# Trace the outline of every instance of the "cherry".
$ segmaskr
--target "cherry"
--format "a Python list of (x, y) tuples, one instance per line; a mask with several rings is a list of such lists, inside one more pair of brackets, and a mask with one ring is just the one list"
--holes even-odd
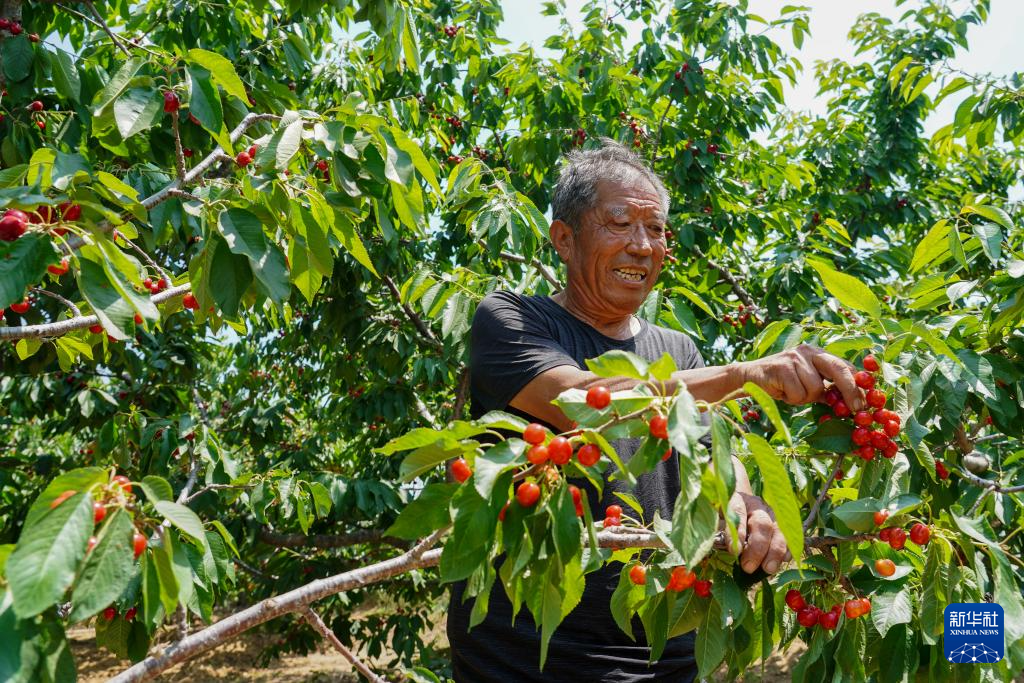
[(785, 596), (785, 603), (794, 611), (798, 611), (806, 606), (806, 602), (801, 592), (797, 589), (790, 589)]
[(871, 425), (873, 421), (873, 416), (871, 412), (867, 411), (858, 411), (854, 416), (854, 423), (860, 427), (867, 427)]
[(889, 544), (892, 549), (897, 550), (902, 550), (905, 545), (907, 534), (902, 528), (894, 528), (890, 533)]
[(247, 151), (250, 156), (254, 158), (256, 156), (258, 149), (258, 145), (254, 144), (249, 147)]
[(603, 526), (606, 528), (616, 526), (621, 526), (621, 518), (617, 517), (609, 517), (611, 516), (605, 518)]
[(867, 614), (871, 611), (871, 605), (870, 600), (866, 597), (860, 599), (860, 615)]
[(318, 160), (316, 163), (316, 167), (319, 171), (324, 172), (328, 170), (328, 162), (325, 160)]
[(137, 613), (137, 607), (130, 607), (125, 613), (124, 617), (126, 621), (132, 621)]
[(509, 505), (510, 504), (506, 503), (499, 512), (498, 519), (503, 522), (505, 520), (505, 516)]
[(539, 444), (544, 441), (546, 434), (546, 429), (541, 425), (537, 423), (531, 423), (523, 430), (523, 438), (527, 443), (534, 444)]
[(239, 152), (235, 159), (236, 163), (239, 167), (246, 167), (252, 160), (251, 155), (247, 151)]
[(572, 459), (573, 447), (566, 437), (556, 436), (549, 442), (547, 446), (551, 461), (557, 465), (565, 465)]
[(140, 313), (136, 312), (134, 315), (133, 319), (135, 324), (137, 325), (141, 325), (143, 323), (143, 319)]
[(549, 459), (549, 449), (543, 445), (537, 445), (530, 448), (527, 452), (527, 458), (530, 463), (537, 465), (542, 464)]
[(835, 481), (840, 481), (844, 479), (845, 475), (844, 470), (840, 469), (836, 471), (834, 478)]
[(95, 324), (90, 326), (89, 327), (89, 331), (94, 334), (101, 334), (103, 330), (102, 324)]
[(35, 100), (30, 103), (29, 108), (31, 111), (38, 112), (42, 111), (44, 109), (44, 105), (40, 100)]
[(194, 151), (190, 148), (185, 147), (187, 148), (183, 148), (182, 153), (185, 158), (192, 158), (194, 154)]
[(868, 444), (870, 440), (870, 430), (864, 427), (856, 427), (851, 434), (851, 439), (854, 444), (858, 446), (863, 446)]
[(921, 523), (917, 523), (912, 526), (910, 533), (910, 538), (916, 545), (923, 546), (929, 542), (931, 533), (930, 528), (926, 525)]
[(893, 419), (898, 420), (901, 418), (894, 412), (886, 409), (878, 409), (873, 414), (874, 421), (880, 425), (884, 425), (884, 423)]
[(863, 614), (860, 599), (852, 599), (845, 602), (845, 614), (848, 619), (853, 619), (857, 618)]
[(582, 495), (580, 489), (572, 484), (568, 486), (575, 508), (576, 516), (581, 517), (583, 516), (584, 512), (582, 504)]
[(833, 386), (825, 393), (824, 398), (824, 402), (831, 407), (834, 407), (837, 402), (841, 399), (841, 395), (838, 389)]
[(818, 622), (821, 627), (827, 630), (832, 630), (837, 627), (840, 616), (839, 612), (831, 611), (820, 615)]
[(133, 538), (133, 545), (134, 557), (137, 558), (143, 553), (147, 546), (147, 540), (145, 536), (135, 531)]
[(673, 449), (670, 446), (665, 452), (661, 458), (662, 462), (666, 461), (671, 457)]
[(98, 538), (95, 536), (90, 536), (87, 542), (86, 553), (89, 553), (98, 543)]
[(854, 378), (856, 385), (862, 389), (869, 390), (874, 388), (875, 382), (874, 376), (868, 372), (864, 371), (859, 371), (854, 374)]
[(820, 416), (817, 423), (822, 424), (832, 419), (834, 417), (830, 414), (826, 413)]
[(875, 450), (873, 446), (869, 445), (864, 445), (859, 448), (857, 452), (858, 456), (865, 461), (869, 461), (874, 459), (875, 455)]
[(666, 589), (677, 592), (690, 588), (696, 581), (696, 574), (690, 571), (684, 566), (679, 566), (674, 568), (671, 574), (669, 584)]
[(99, 524), (105, 517), (107, 513), (106, 508), (102, 503), (98, 502), (94, 502), (93, 509), (94, 507), (94, 524)]
[(693, 584), (694, 592), (700, 597), (705, 598), (709, 598), (711, 595), (712, 582), (707, 580), (698, 580)]
[(866, 401), (871, 408), (880, 409), (884, 407), (886, 401), (886, 397), (885, 393), (877, 389), (870, 389), (866, 395)]
[(943, 462), (936, 462), (935, 468), (937, 477), (941, 480), (947, 480), (949, 477), (949, 472), (945, 466)]
[(44, 120), (39, 120), (35, 122), (35, 124), (41, 131), (45, 129), (46, 124)]
[(894, 562), (892, 560), (883, 558), (875, 561), (875, 570), (878, 575), (885, 577), (890, 577), (895, 573), (896, 569)]
[(126, 494), (130, 494), (132, 491), (132, 486), (131, 482), (129, 478), (123, 475), (117, 475), (112, 478), (111, 483), (119, 485)]
[(80, 218), (82, 211), (81, 205), (76, 204), (72, 204), (69, 202), (64, 202), (58, 205), (58, 209), (61, 215), (64, 220), (73, 222)]
[(875, 512), (873, 518), (875, 526), (882, 526), (888, 518), (890, 514), (889, 509), (882, 509)]
[(28, 219), (27, 215), (23, 212), (17, 209), (8, 209), (0, 220), (0, 240), (6, 241), (10, 242), (16, 240), (26, 232)]
[(596, 410), (602, 410), (610, 404), (611, 400), (611, 392), (607, 387), (601, 386), (591, 387), (587, 392), (586, 397), (586, 403), (592, 408)]
[(879, 363), (875, 356), (871, 354), (867, 354), (862, 361), (862, 365), (865, 370), (871, 372), (877, 372), (880, 367)]
[(668, 421), (666, 417), (661, 415), (656, 415), (649, 421), (649, 431), (651, 436), (658, 439), (668, 439), (667, 424)]
[(756, 421), (760, 419), (760, 415), (758, 411), (754, 410), (747, 410), (744, 416), (746, 421)]
[(66, 490), (53, 500), (50, 505), (50, 509), (55, 508), (69, 498), (76, 494), (78, 492), (75, 490)]
[(882, 542), (888, 543), (890, 538), (893, 527), (887, 527), (882, 529), (879, 533), (879, 540), (884, 541)]
[(870, 434), (870, 444), (875, 448), (880, 450), (884, 448), (889, 441), (889, 439), (884, 432), (877, 430), (873, 430)]
[(11, 34), (16, 36), (22, 33), (23, 28), (19, 23), (15, 22), (11, 22), (10, 30)]
[(621, 506), (612, 504), (606, 508), (606, 516), (609, 517), (621, 518), (623, 512)]
[(888, 420), (883, 426), (883, 430), (886, 435), (890, 437), (896, 437), (900, 432), (900, 426), (896, 421)]
[(68, 272), (69, 267), (67, 258), (61, 260), (60, 264), (55, 265), (51, 265), (47, 267), (47, 271), (54, 275), (59, 277)]
[(833, 405), (833, 411), (836, 417), (846, 417), (851, 414), (851, 410), (847, 405), (844, 400), (840, 399)]
[(674, 79), (679, 81), (682, 77), (682, 72), (677, 70), (674, 74)]
[(584, 444), (577, 452), (577, 458), (581, 465), (588, 467), (592, 466), (600, 460), (602, 454), (600, 448), (594, 444)]
[(814, 626), (818, 623), (821, 611), (813, 606), (807, 606), (797, 611), (797, 620), (800, 624), (802, 626), (810, 628)]
[(182, 302), (183, 306), (188, 309), (195, 310), (199, 310), (199, 304), (195, 296), (191, 293), (186, 293), (183, 297)]
[(31, 303), (26, 296), (22, 301), (10, 304), (11, 310), (19, 314), (23, 314), (27, 313), (30, 307)]
[(452, 473), (456, 481), (460, 483), (464, 482), (472, 476), (472, 471), (468, 464), (464, 458), (457, 458), (452, 465)]
[(630, 569), (629, 576), (631, 581), (637, 585), (644, 585), (646, 582), (646, 570), (644, 566), (639, 564), (634, 566)]
[(172, 91), (166, 91), (163, 95), (164, 102), (163, 107), (165, 113), (169, 113), (178, 112), (180, 105), (179, 97)]
[(111, 606), (104, 609), (102, 614), (104, 619), (108, 621), (112, 620), (116, 617), (117, 613), (114, 607)]

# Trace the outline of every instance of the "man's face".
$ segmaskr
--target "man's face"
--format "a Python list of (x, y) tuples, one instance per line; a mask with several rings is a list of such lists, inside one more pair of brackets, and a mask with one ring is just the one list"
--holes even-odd
[(597, 200), (594, 208), (584, 214), (578, 233), (572, 237), (568, 254), (561, 254), (567, 262), (568, 285), (573, 291), (574, 298), (601, 309), (605, 314), (627, 316), (636, 312), (653, 287), (660, 272), (667, 248), (665, 232), (666, 221), (660, 197), (651, 183), (638, 175), (626, 181), (601, 181), (597, 187)]

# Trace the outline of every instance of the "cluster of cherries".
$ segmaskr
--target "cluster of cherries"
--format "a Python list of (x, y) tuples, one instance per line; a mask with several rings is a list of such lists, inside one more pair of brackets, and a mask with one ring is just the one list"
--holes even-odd
[(457, 24), (455, 25), (448, 25), (444, 26), (442, 30), (447, 37), (452, 38), (461, 30), (462, 26)]
[[(110, 480), (108, 484), (101, 493), (100, 500), (93, 502), (94, 524), (99, 524), (106, 518), (108, 505), (103, 501), (112, 502), (116, 499), (122, 500), (132, 497), (132, 485), (130, 479), (123, 475), (115, 475)], [(147, 546), (147, 538), (136, 530), (133, 537), (133, 545), (134, 555), (136, 559), (140, 556)], [(50, 510), (54, 509), (76, 494), (77, 490), (66, 490), (54, 499), (50, 504)], [(98, 544), (97, 536), (90, 536), (87, 542), (86, 552), (89, 552)]]
[(577, 128), (573, 134), (573, 143), (578, 146), (582, 146), (586, 139), (587, 135), (583, 128)]
[[(886, 527), (881, 529), (878, 536), (881, 541), (888, 543), (893, 550), (900, 550), (904, 549), (908, 534), (905, 530), (899, 527)], [(922, 523), (915, 523), (911, 528), (909, 534), (910, 540), (922, 547), (929, 542), (931, 534), (930, 527)], [(884, 577), (890, 577), (895, 573), (896, 569), (895, 563), (889, 559), (882, 558), (875, 561), (875, 572)], [(886, 509), (875, 511), (873, 519), (875, 525), (881, 527), (886, 521), (891, 513)]]
[(258, 146), (254, 144), (249, 147), (249, 148), (238, 153), (235, 158), (235, 163), (241, 168), (248, 166), (256, 155), (258, 150)]
[[(28, 224), (50, 224), (59, 218), (65, 221), (74, 221), (80, 218), (82, 210), (80, 205), (64, 202), (59, 205), (56, 210), (49, 206), (40, 206), (32, 213), (28, 214), (21, 210), (12, 208), (6, 210), (0, 220), (0, 240), (7, 241), (15, 241), (27, 232)], [(54, 230), (55, 234), (62, 236), (68, 232), (66, 228), (59, 227)]]
[[(754, 307), (749, 310), (741, 303), (736, 310), (738, 314), (736, 318), (727, 313), (722, 316), (722, 322), (730, 325), (735, 328), (745, 325), (749, 321), (753, 321), (754, 324), (759, 327), (763, 326), (763, 321), (757, 318)], [(708, 145), (709, 153), (713, 147), (717, 150), (717, 145)]]
[[(887, 400), (886, 394), (875, 387), (875, 373), (880, 368), (879, 363), (873, 355), (869, 354), (863, 360), (862, 364), (864, 369), (855, 373), (854, 378), (856, 385), (860, 388), (866, 390), (866, 401), (871, 410), (864, 410), (853, 413), (842, 397), (835, 385), (826, 392), (824, 400), (832, 409), (834, 416), (840, 418), (852, 417), (856, 426), (851, 435), (852, 443), (859, 448), (854, 452), (865, 461), (874, 460), (877, 451), (890, 460), (898, 453), (899, 447), (893, 440), (901, 431), (901, 419), (898, 414), (884, 407)], [(824, 422), (832, 418), (832, 415), (824, 414), (819, 421)], [(869, 429), (873, 424), (877, 424), (881, 428)]]
[(869, 613), (871, 609), (871, 603), (867, 597), (850, 599), (843, 604), (835, 604), (828, 613), (813, 605), (808, 605), (802, 593), (797, 589), (791, 589), (786, 594), (785, 599), (787, 606), (797, 614), (797, 621), (802, 626), (808, 628), (818, 625), (827, 630), (832, 630), (837, 627), (840, 617), (845, 610), (847, 619), (854, 619)]
[[(689, 570), (684, 566), (678, 566), (672, 569), (666, 591), (681, 592), (692, 587), (697, 595), (703, 598), (709, 598), (711, 594), (712, 582), (708, 580), (698, 580), (696, 573)], [(637, 585), (646, 585), (646, 568), (641, 564), (637, 564), (630, 568), (629, 575), (631, 582)]]
[(329, 161), (321, 159), (317, 161), (316, 160), (315, 165), (318, 171), (322, 173), (323, 180), (326, 182), (330, 182)]

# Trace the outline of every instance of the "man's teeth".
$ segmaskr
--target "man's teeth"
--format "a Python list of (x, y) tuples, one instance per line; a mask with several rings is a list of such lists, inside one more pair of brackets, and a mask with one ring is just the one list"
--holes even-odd
[(628, 281), (639, 282), (645, 278), (643, 271), (628, 269), (615, 269), (615, 273), (621, 278)]

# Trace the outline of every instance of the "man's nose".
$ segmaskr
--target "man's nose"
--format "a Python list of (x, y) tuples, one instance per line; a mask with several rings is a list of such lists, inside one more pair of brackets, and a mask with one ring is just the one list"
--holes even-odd
[(628, 253), (647, 256), (653, 252), (653, 241), (648, 234), (647, 229), (642, 225), (638, 225), (632, 232), (626, 248)]

